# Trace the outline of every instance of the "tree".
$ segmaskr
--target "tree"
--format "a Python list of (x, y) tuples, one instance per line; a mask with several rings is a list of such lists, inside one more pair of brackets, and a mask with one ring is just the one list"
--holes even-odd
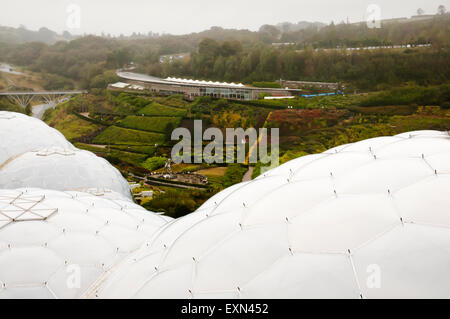
[(107, 64), (108, 66), (119, 67), (123, 67), (123, 66), (131, 61), (131, 53), (129, 48), (121, 48), (116, 50), (115, 50), (107, 56)]
[(420, 9), (417, 9), (417, 15), (423, 15), (425, 13), (423, 9), (422, 8), (418, 8)]
[(110, 83), (114, 83), (120, 80), (121, 79), (117, 76), (115, 71), (109, 70), (110, 71), (106, 71), (102, 74), (96, 75), (90, 82), (90, 88), (106, 88)]
[(443, 5), (439, 5), (438, 10), (438, 14), (440, 15), (444, 15), (446, 12), (446, 7)]
[(199, 45), (199, 54), (205, 57), (212, 58), (210, 57), (214, 58), (218, 55), (219, 51), (219, 44), (215, 40), (208, 38), (206, 38), (201, 41)]
[(225, 65), (226, 59), (221, 56), (219, 56), (216, 60), (214, 66), (214, 75), (218, 78), (222, 78), (224, 75), (226, 71), (226, 63)]
[(236, 40), (232, 40), (234, 41), (227, 41), (223, 43), (220, 49), (220, 53), (222, 56), (227, 57), (238, 54), (239, 53), (242, 51), (242, 46), (240, 42)]
[(268, 43), (274, 42), (279, 40), (281, 36), (281, 31), (277, 28), (275, 26), (269, 25), (263, 25), (259, 30), (260, 35), (263, 42)]

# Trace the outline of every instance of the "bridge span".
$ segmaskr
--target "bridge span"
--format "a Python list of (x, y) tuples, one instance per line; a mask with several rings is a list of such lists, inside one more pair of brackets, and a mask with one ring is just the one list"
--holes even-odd
[(84, 90), (62, 90), (60, 91), (14, 91), (0, 92), (0, 97), (3, 96), (7, 97), (11, 102), (19, 105), (25, 109), (35, 98), (38, 98), (45, 103), (49, 105), (56, 105), (62, 101), (73, 95), (84, 94), (89, 93)]

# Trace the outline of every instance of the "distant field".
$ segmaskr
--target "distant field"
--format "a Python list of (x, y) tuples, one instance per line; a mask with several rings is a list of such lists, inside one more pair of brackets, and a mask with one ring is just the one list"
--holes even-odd
[(104, 131), (100, 134), (94, 139), (93, 143), (98, 144), (108, 144), (131, 145), (147, 145), (160, 144), (164, 143), (164, 138), (165, 138), (163, 134), (147, 132), (111, 126)]
[(204, 175), (208, 177), (213, 176), (224, 176), (227, 169), (227, 167), (214, 167), (216, 168), (205, 169), (197, 171), (198, 174)]
[(167, 125), (171, 124), (172, 129), (178, 127), (182, 119), (178, 117), (155, 117), (133, 116), (127, 116), (125, 119), (119, 122), (119, 125), (127, 128), (146, 131), (152, 132), (165, 133), (166, 131)]
[(187, 112), (185, 109), (182, 109), (174, 107), (162, 105), (158, 103), (155, 102), (143, 108), (136, 113), (141, 114), (143, 114), (149, 116), (162, 116), (181, 117), (185, 117)]

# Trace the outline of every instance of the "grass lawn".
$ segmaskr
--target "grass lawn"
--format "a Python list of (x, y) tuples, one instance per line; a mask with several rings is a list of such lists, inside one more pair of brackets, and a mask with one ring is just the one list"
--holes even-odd
[(227, 167), (216, 167), (214, 168), (204, 169), (197, 171), (197, 173), (208, 177), (220, 177), (224, 176), (227, 169)]
[(95, 146), (82, 143), (76, 143), (75, 146), (81, 149), (87, 150), (98, 154), (104, 156), (111, 156), (119, 159), (125, 162), (138, 166), (140, 166), (142, 162), (144, 162), (148, 156), (145, 154), (141, 154), (123, 151), (118, 150), (111, 147), (110, 149), (106, 148), (97, 147)]
[(136, 116), (128, 116), (117, 124), (121, 126), (132, 129), (147, 131), (152, 132), (165, 133), (166, 129), (169, 124), (171, 125), (172, 129), (178, 127), (182, 119), (178, 117), (158, 117)]
[(57, 109), (46, 115), (45, 122), (59, 131), (66, 137), (69, 141), (83, 136), (88, 135), (102, 128), (102, 126), (83, 120), (72, 114), (64, 112), (66, 111)]
[(147, 132), (111, 126), (104, 131), (95, 138), (93, 142), (95, 144), (101, 144), (134, 145), (146, 145), (163, 144), (165, 137), (163, 134)]
[(187, 111), (184, 109), (182, 109), (174, 107), (162, 105), (158, 103), (155, 102), (143, 108), (138, 111), (137, 114), (143, 114), (149, 116), (163, 116), (178, 117), (182, 117), (186, 116)]
[(171, 95), (173, 96), (163, 97), (155, 97), (152, 99), (161, 104), (166, 105), (177, 108), (184, 108), (188, 107), (189, 103), (189, 102), (184, 101), (182, 95)]

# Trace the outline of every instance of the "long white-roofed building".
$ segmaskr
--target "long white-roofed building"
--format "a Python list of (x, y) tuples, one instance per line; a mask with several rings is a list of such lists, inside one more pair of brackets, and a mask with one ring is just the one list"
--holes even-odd
[(193, 99), (198, 96), (208, 96), (216, 98), (232, 99), (237, 100), (255, 100), (259, 98), (261, 94), (268, 94), (279, 97), (297, 95), (302, 91), (298, 89), (268, 88), (258, 88), (245, 85), (241, 83), (232, 83), (205, 81), (198, 80), (177, 78), (169, 77), (164, 79), (148, 75), (124, 71), (118, 71), (117, 74), (122, 80), (127, 82), (129, 86), (124, 86), (123, 82), (108, 85), (109, 90), (133, 91), (134, 92), (143, 90), (132, 89), (132, 86), (144, 87), (147, 92), (159, 94), (181, 94), (189, 99)]

